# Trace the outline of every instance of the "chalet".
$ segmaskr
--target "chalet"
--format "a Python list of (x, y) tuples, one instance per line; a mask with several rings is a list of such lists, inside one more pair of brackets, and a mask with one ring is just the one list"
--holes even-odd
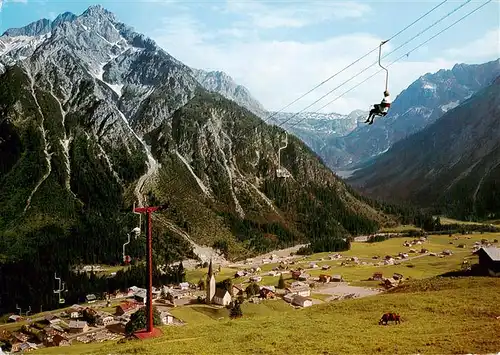
[(130, 313), (136, 309), (139, 305), (138, 303), (134, 302), (124, 302), (117, 306), (116, 309), (115, 314), (119, 316), (121, 316), (125, 314)]
[(24, 319), (20, 316), (15, 314), (8, 317), (8, 322), (16, 322), (21, 321)]
[(61, 320), (60, 318), (55, 315), (51, 314), (49, 314), (44, 317), (45, 324), (55, 324), (60, 322)]
[(238, 296), (243, 294), (244, 291), (242, 287), (237, 285), (233, 285), (232, 288), (232, 293), (234, 296)]
[(245, 276), (247, 274), (243, 271), (237, 271), (234, 276), (236, 278)]
[(134, 293), (134, 299), (139, 302), (145, 304), (146, 304), (147, 298), (147, 293), (145, 289), (141, 289)]
[(80, 309), (72, 308), (70, 308), (66, 310), (65, 313), (69, 315), (71, 319), (76, 319), (80, 317), (81, 316), (80, 311)]
[(182, 290), (187, 290), (191, 287), (190, 286), (188, 282), (183, 282), (179, 284), (179, 288)]
[(251, 278), (250, 276), (250, 281), (255, 282), (260, 282), (262, 279), (262, 277), (258, 276), (252, 276)]
[(292, 288), (294, 287), (287, 288), (285, 289), (286, 293), (303, 296), (303, 297), (310, 296), (310, 290), (309, 286), (305, 285), (307, 286), (303, 286)]
[(297, 295), (293, 297), (292, 301), (292, 305), (294, 305), (302, 307), (307, 307), (312, 306), (312, 300), (308, 298), (301, 296)]
[(310, 278), (310, 275), (305, 273), (302, 273), (298, 278), (298, 280), (303, 281), (307, 281), (308, 278)]
[(63, 328), (60, 325), (56, 324), (52, 324), (45, 328), (44, 329), (44, 330), (46, 334), (50, 334), (54, 335), (57, 333), (63, 333), (65, 332)]
[(97, 325), (104, 326), (106, 326), (110, 324), (114, 321), (114, 317), (110, 315), (101, 315), (103, 316), (99, 316), (97, 320)]
[(283, 300), (286, 302), (291, 303), (295, 295), (296, 294), (290, 293), (287, 294), (283, 296)]
[(325, 283), (329, 283), (331, 279), (331, 276), (323, 274), (322, 273), (319, 277), (319, 281)]
[(37, 344), (28, 342), (24, 342), (22, 343), (17, 343), (12, 345), (11, 353), (20, 352), (27, 352), (38, 349)]
[(88, 294), (87, 296), (86, 294), (86, 299), (87, 303), (94, 303), (97, 299), (95, 295), (93, 294)]
[(57, 333), (52, 335), (47, 335), (47, 337), (44, 342), (45, 347), (63, 346), (67, 346), (71, 345), (66, 335), (61, 333)]
[(219, 305), (226, 306), (230, 304), (231, 302), (231, 296), (227, 290), (218, 288), (220, 289), (217, 289), (212, 301), (214, 303)]
[(393, 279), (397, 280), (401, 280), (403, 279), (403, 275), (398, 273), (394, 273), (393, 275)]
[(379, 281), (383, 279), (383, 274), (381, 272), (377, 272), (373, 274), (372, 279), (376, 281)]
[(333, 282), (342, 282), (344, 281), (341, 275), (332, 275), (331, 280)]
[(163, 325), (173, 324), (174, 318), (169, 312), (166, 312), (164, 311), (160, 313), (160, 318)]
[(259, 293), (260, 297), (266, 299), (271, 299), (275, 298), (275, 290), (274, 286), (262, 286)]
[(323, 265), (322, 268), (322, 270), (326, 270), (330, 269), (331, 266), (329, 265)]
[(300, 276), (303, 273), (300, 271), (291, 271), (292, 278), (296, 280), (298, 280)]
[(89, 329), (88, 325), (86, 321), (82, 321), (74, 320), (69, 322), (69, 329), (70, 333), (78, 333), (87, 332)]
[(111, 325), (106, 326), (106, 329), (110, 332), (118, 334), (125, 334), (125, 323), (121, 322), (122, 323), (109, 324)]
[(70, 344), (70, 343), (66, 336), (59, 334), (58, 334), (53, 337), (52, 341), (55, 347), (56, 346), (69, 346)]
[(479, 265), (481, 269), (482, 269), (490, 275), (496, 277), (500, 277), (500, 248), (494, 247), (483, 247), (474, 253), (479, 256)]

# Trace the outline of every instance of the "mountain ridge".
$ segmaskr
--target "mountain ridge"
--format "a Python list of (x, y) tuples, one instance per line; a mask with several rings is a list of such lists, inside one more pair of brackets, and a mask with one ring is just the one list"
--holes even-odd
[(446, 213), (460, 219), (474, 219), (497, 218), (500, 214), (500, 136), (500, 74), (491, 84), (464, 101), (458, 106), (448, 111), (439, 119), (422, 130), (398, 142), (384, 154), (375, 160), (368, 166), (355, 172), (347, 181), (373, 196), (400, 201), (410, 201), (424, 207), (437, 209), (438, 212)]
[[(52, 279), (54, 272), (65, 274), (76, 264), (89, 263), (117, 264), (122, 260), (122, 246), (131, 230), (138, 226), (138, 217), (130, 211), (134, 202), (145, 205), (169, 204), (169, 209), (154, 214), (153, 245), (155, 265), (169, 265), (174, 261), (192, 257), (195, 249), (202, 262), (218, 256), (217, 249), (231, 260), (308, 241), (324, 248), (347, 248), (349, 236), (375, 231), (382, 225), (394, 225), (395, 218), (370, 205), (330, 171), (313, 151), (295, 137), (290, 135), (288, 147), (281, 151), (281, 167), (277, 155), (283, 130), (263, 123), (257, 115), (218, 94), (209, 92), (193, 77), (191, 69), (159, 47), (150, 39), (117, 20), (101, 7), (92, 7), (70, 21), (61, 21), (48, 33), (32, 37), (0, 37), (0, 62), (4, 65), (0, 75), (0, 186), (0, 288), (10, 303), (4, 306), (13, 308), (16, 301), (32, 305), (57, 306), (53, 296)], [(135, 258), (144, 258), (144, 225), (141, 236), (127, 245), (127, 253)], [(292, 175), (286, 179), (276, 177), (280, 167)], [(7, 285), (19, 274), (23, 275), (15, 289)], [(21, 296), (17, 289), (27, 290)]]
[(329, 167), (333, 169), (350, 170), (369, 162), (373, 158), (387, 151), (393, 144), (409, 135), (419, 131), (434, 122), (448, 110), (455, 107), (481, 89), (490, 84), (495, 77), (500, 74), (500, 58), (481, 64), (455, 64), (451, 70), (442, 69), (434, 73), (428, 73), (421, 76), (397, 96), (394, 100), (388, 115), (377, 120), (373, 126), (362, 125), (345, 136), (328, 139), (324, 148), (320, 153)]

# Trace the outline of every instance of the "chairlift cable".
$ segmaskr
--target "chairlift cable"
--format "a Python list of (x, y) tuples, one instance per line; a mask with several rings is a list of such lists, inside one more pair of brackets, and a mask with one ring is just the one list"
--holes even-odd
[[(267, 121), (295, 103), (317, 89), (332, 79), (352, 66), (376, 51), (379, 47), (377, 46), (364, 55), (353, 62), (336, 73), (332, 75), (293, 101), (279, 110), (274, 112), (266, 118), (262, 119), (258, 124), (248, 130), (254, 129), (260, 126)], [(443, 0), (442, 2), (435, 6), (431, 9), (408, 25), (385, 41), (389, 41), (408, 29), (410, 27), (444, 4), (447, 0)]]
[[(314, 105), (344, 85), (352, 80), (372, 67), (378, 63), (378, 61), (372, 64), (342, 83), (331, 90), (309, 105), (300, 111), (297, 112), (279, 124), (278, 126), (282, 125)], [(382, 58), (385, 58), (410, 42), (420, 36), (425, 32), (436, 25), (440, 22), (454, 13), (467, 4), (473, 0), (467, 0), (467, 1), (436, 21), (432, 24), (396, 48), (392, 51), (383, 56)], [(305, 119), (303, 119), (297, 122), (301, 122)]]
[[(434, 35), (423, 42), (409, 51), (405, 53), (398, 58), (387, 65), (387, 68), (403, 58), (409, 56), (409, 54), (426, 44), (433, 39), (455, 25), (474, 13), (492, 1), (493, 0), (489, 0), (484, 3), (462, 17), (454, 22), (452, 24), (441, 30)], [(348, 90), (318, 109), (317, 112), (321, 111), (321, 110), (334, 102), (349, 92), (358, 87), (382, 71), (381, 69)], [(290, 125), (290, 127), (296, 125), (302, 121), (298, 121)]]

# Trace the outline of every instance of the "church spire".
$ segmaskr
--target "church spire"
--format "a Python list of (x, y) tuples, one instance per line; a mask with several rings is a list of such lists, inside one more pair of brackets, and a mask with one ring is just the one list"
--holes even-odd
[(208, 278), (209, 278), (213, 275), (212, 264), (212, 259), (210, 259), (210, 261), (208, 271)]

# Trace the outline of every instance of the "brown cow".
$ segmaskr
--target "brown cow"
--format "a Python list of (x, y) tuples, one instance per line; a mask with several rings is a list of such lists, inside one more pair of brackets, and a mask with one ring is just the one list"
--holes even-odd
[(395, 313), (384, 313), (379, 322), (379, 325), (383, 324), (386, 325), (388, 324), (388, 321), (394, 321), (396, 325), (400, 323), (400, 315)]

